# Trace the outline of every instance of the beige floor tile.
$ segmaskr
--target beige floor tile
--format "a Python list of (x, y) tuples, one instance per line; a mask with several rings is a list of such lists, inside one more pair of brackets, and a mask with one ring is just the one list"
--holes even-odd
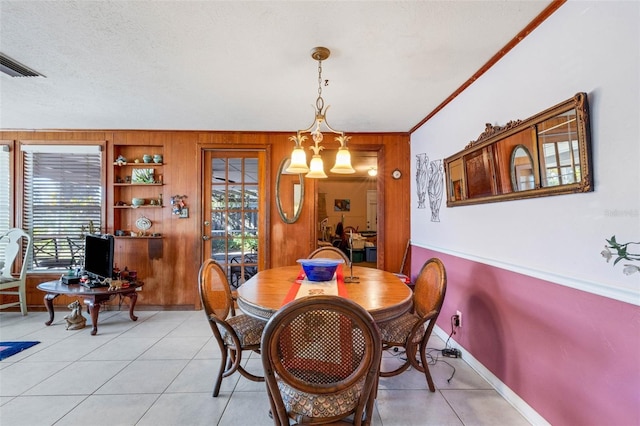
[(221, 426), (233, 426), (237, 425), (250, 426), (268, 426), (273, 425), (273, 420), (269, 418), (268, 414), (270, 407), (266, 391), (260, 392), (234, 392), (230, 399), (227, 407), (224, 412), (219, 424)]
[[(174, 393), (179, 392), (187, 393), (191, 392), (196, 393), (206, 393), (211, 396), (213, 391), (213, 388), (220, 364), (220, 360), (207, 359), (205, 360), (191, 360), (172, 382), (167, 389), (166, 392)], [(228, 396), (235, 388), (240, 376), (238, 373), (222, 379), (220, 395), (224, 394)]]
[(133, 361), (95, 392), (97, 394), (111, 394), (115, 395), (122, 394), (153, 393), (159, 394), (165, 391), (166, 389), (182, 370), (186, 365), (188, 361), (184, 360), (145, 360), (143, 361)]
[(172, 359), (191, 359), (202, 349), (209, 339), (208, 337), (166, 337), (156, 343), (146, 351), (140, 355), (139, 359), (151, 360)]
[(97, 348), (83, 357), (82, 360), (134, 360), (140, 356), (161, 339), (157, 338), (149, 338), (145, 337), (129, 338), (120, 337), (120, 338), (114, 339)]
[(506, 425), (513, 426), (527, 425), (529, 424), (524, 417), (494, 390), (465, 390), (451, 391), (443, 390), (442, 394), (465, 425), (480, 426)]
[(422, 426), (435, 425), (442, 426), (446, 425), (459, 426), (463, 424), (439, 392), (431, 392), (427, 390), (418, 391), (398, 390), (379, 390), (376, 405), (384, 426)]
[(71, 411), (87, 397), (83, 395), (65, 396), (23, 396), (15, 398), (3, 405), (0, 417), (1, 425), (21, 426), (52, 425), (61, 418)]
[(0, 376), (0, 396), (18, 396), (50, 377), (70, 364), (69, 362), (35, 362), (29, 363), (23, 362), (19, 362), (2, 369)]
[(157, 394), (133, 394), (131, 395), (93, 395), (88, 397), (84, 400), (72, 411), (64, 416), (55, 426), (96, 426), (135, 425), (144, 415), (157, 399), (161, 395)]
[[(218, 424), (229, 401), (229, 395), (221, 395), (214, 399), (208, 391), (207, 393), (165, 393), (156, 401), (136, 426), (173, 426), (180, 425), (184, 426), (211, 425), (216, 425)], [(239, 422), (235, 425), (240, 425), (246, 423)]]

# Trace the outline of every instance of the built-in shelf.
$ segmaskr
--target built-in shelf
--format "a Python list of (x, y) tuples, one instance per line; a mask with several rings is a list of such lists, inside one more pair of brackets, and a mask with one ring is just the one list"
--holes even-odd
[(160, 206), (161, 205), (145, 205), (137, 206), (125, 205), (123, 206), (115, 206), (112, 208), (117, 209), (137, 209), (144, 208), (142, 209), (155, 208), (161, 208), (165, 207), (164, 205)]
[(112, 185), (117, 186), (162, 186), (163, 184), (162, 182), (148, 183), (128, 183), (124, 182), (126, 183), (115, 183)]
[(141, 167), (158, 166), (162, 166), (165, 164), (163, 163), (154, 163), (156, 162), (146, 163), (142, 162), (136, 163), (122, 163), (114, 162), (113, 164), (116, 166), (128, 166)]
[(162, 236), (114, 236), (115, 239), (162, 239)]

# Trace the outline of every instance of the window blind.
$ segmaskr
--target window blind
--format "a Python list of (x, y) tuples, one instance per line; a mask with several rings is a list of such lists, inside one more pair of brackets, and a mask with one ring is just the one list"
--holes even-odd
[(24, 203), (23, 218), (26, 229), (32, 234), (34, 247), (32, 259), (31, 270), (53, 269), (63, 269), (83, 265), (84, 235), (92, 224), (97, 230), (101, 229), (103, 189), (101, 179), (102, 161), (99, 149), (87, 150), (72, 146), (55, 145), (57, 146), (40, 146), (36, 149), (23, 148), (24, 174)]

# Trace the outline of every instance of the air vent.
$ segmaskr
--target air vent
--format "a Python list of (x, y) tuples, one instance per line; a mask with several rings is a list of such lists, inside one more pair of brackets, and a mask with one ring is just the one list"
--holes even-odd
[(45, 76), (19, 63), (0, 52), (0, 71), (12, 77), (45, 77)]

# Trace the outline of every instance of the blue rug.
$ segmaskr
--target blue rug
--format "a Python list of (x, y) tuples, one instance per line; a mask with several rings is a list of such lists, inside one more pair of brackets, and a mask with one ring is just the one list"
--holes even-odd
[(3, 360), (13, 355), (31, 347), (41, 342), (37, 341), (25, 341), (21, 342), (0, 342), (0, 360)]

